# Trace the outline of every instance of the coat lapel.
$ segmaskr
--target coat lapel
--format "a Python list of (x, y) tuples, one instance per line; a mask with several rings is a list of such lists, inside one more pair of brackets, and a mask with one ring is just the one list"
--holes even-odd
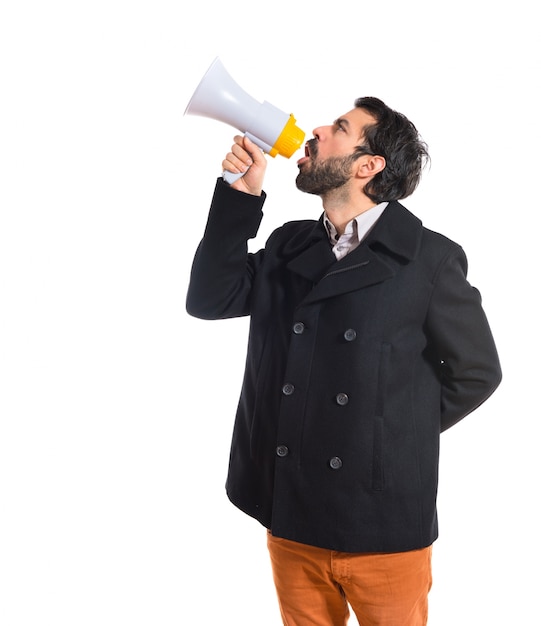
[(287, 266), (289, 270), (315, 283), (319, 281), (336, 262), (336, 258), (333, 253), (330, 244), (328, 240), (321, 239), (292, 259)]
[(314, 283), (318, 282), (327, 271), (329, 267), (335, 263), (336, 259), (332, 251), (323, 221), (322, 217), (307, 231), (301, 231), (298, 235), (294, 237), (284, 246), (283, 253), (291, 259), (287, 264), (288, 269)]
[(335, 261), (327, 270), (308, 295), (304, 302), (308, 303), (323, 299), (331, 298), (342, 294), (358, 290), (391, 278), (394, 274), (394, 270), (387, 264), (367, 246), (361, 246), (340, 261)]
[(304, 240), (304, 246), (300, 246), (301, 250), (287, 265), (289, 270), (302, 276), (314, 284), (313, 288), (304, 301), (307, 303), (336, 296), (388, 280), (395, 275), (393, 258), (400, 257), (407, 262), (413, 260), (418, 253), (423, 223), (398, 202), (392, 201), (388, 206), (367, 239), (355, 250), (339, 261), (334, 257), (321, 218), (312, 232), (310, 241)]

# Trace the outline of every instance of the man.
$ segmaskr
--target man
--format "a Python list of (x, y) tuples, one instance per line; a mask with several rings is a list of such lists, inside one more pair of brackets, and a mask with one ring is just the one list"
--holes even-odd
[(298, 165), (297, 188), (322, 198), (324, 212), (320, 219), (291, 222), (274, 231), (260, 252), (247, 253), (247, 240), (256, 236), (266, 195), (262, 189), (267, 159), (253, 143), (239, 135), (223, 163), (225, 171), (246, 173), (230, 186), (218, 179), (205, 233), (196, 253), (187, 298), (187, 312), (206, 320), (250, 315), (250, 331), (245, 375), (233, 434), (227, 488), (232, 503), (266, 527), (273, 573), (284, 625), (346, 625), (350, 605), (362, 625), (417, 626), (427, 624), (427, 598), (431, 583), (431, 547), (437, 536), (436, 500), (440, 433), (481, 405), (499, 385), (501, 373), (497, 352), (478, 291), (466, 281), (466, 256), (459, 245), (428, 229), (398, 201), (414, 192), (429, 154), (413, 123), (375, 98), (359, 98), (353, 109), (328, 126), (316, 128)]

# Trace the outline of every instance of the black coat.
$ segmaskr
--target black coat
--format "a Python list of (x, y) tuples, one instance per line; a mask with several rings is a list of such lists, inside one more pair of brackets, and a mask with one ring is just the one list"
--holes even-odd
[(364, 243), (340, 261), (335, 260), (322, 220), (291, 221), (272, 233), (263, 251), (247, 253), (247, 240), (257, 235), (265, 198), (242, 194), (218, 180), (205, 233), (194, 260), (186, 305), (189, 313), (205, 320), (250, 315), (250, 332), (245, 374), (234, 428), (227, 485), (228, 496), (235, 505), (281, 537), (321, 547), (350, 552), (404, 551), (429, 546), (437, 537), (436, 502), (440, 432), (456, 423), (490, 396), (502, 379), (498, 356), (478, 291), (466, 281), (467, 261), (461, 246), (423, 227), (421, 222), (397, 201), (390, 203)]

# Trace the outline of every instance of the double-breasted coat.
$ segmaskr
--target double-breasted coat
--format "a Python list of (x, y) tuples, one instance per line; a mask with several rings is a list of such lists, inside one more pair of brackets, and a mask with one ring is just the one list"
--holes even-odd
[(245, 373), (233, 431), (226, 490), (231, 501), (277, 536), (320, 547), (349, 552), (402, 552), (431, 545), (438, 533), (436, 505), (440, 432), (452, 426), (488, 398), (501, 381), (498, 353), (477, 290), (467, 282), (467, 260), (460, 245), (428, 229), (399, 202), (391, 201), (363, 244), (341, 260), (335, 259), (322, 219), (290, 222), (274, 231), (261, 251), (249, 254), (247, 242), (257, 234), (265, 198), (240, 193), (218, 179), (205, 232), (194, 259), (187, 298), (187, 312), (203, 319), (251, 316)]

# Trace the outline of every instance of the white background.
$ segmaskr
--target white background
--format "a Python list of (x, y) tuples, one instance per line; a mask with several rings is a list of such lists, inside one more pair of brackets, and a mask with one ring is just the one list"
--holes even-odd
[[(181, 3), (166, 0), (4, 1), (0, 9), (0, 618), (1, 626), (153, 626), (235, 624), (270, 626), (280, 624), (262, 527), (229, 504), (224, 491), (230, 437), (245, 357), (248, 321), (203, 322), (186, 316), (184, 300), (192, 257), (203, 229), (215, 179), (236, 131), (217, 121), (182, 115), (192, 93), (213, 59), (218, 55), (234, 79), (253, 96), (294, 114), (309, 138), (312, 129), (351, 109), (357, 96), (376, 95), (412, 119), (431, 148), (432, 164), (416, 193), (404, 203), (430, 227), (462, 243), (469, 257), (471, 282), (480, 289), (501, 355), (505, 380), (492, 399), (442, 438), (440, 497), (440, 537), (434, 548), (434, 586), (430, 596), (430, 626), (538, 625), (539, 497), (538, 269), (540, 58), (534, 3), (501, 1), (328, 3), (294, 2)], [(277, 226), (290, 219), (320, 216), (320, 200), (295, 191), (296, 157), (269, 159), (265, 219), (253, 249)]]

